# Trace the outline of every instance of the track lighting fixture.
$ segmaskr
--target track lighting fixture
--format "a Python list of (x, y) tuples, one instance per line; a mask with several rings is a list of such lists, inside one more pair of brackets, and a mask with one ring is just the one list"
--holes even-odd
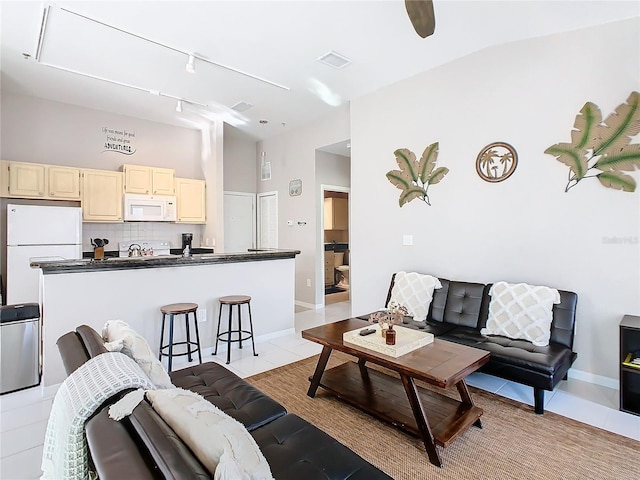
[(186, 64), (185, 68), (188, 73), (195, 73), (195, 59), (194, 55), (189, 55), (187, 64)]
[(182, 112), (183, 110), (183, 101), (178, 99), (176, 107), (176, 112)]

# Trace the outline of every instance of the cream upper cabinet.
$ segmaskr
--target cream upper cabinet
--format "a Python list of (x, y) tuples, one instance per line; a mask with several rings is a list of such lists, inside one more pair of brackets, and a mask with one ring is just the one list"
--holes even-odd
[(80, 200), (80, 169), (76, 168), (55, 166), (47, 166), (47, 193), (50, 198), (59, 199)]
[(8, 168), (9, 172), (8, 193), (11, 197), (32, 197), (45, 198), (45, 165), (27, 163), (9, 162)]
[(144, 166), (123, 164), (122, 170), (124, 174), (124, 188), (126, 193), (130, 193), (156, 195), (175, 195), (175, 171), (170, 169)]
[(206, 206), (205, 208), (206, 192), (205, 181), (193, 179), (176, 178), (175, 182), (175, 186), (177, 209), (177, 222), (186, 223), (206, 223)]
[(1, 187), (3, 197), (56, 199), (65, 200), (80, 200), (80, 169), (76, 168), (41, 164), (3, 161), (2, 169), (3, 179)]
[(174, 169), (158, 168), (153, 167), (152, 170), (152, 191), (154, 195), (175, 195), (175, 173)]
[(348, 230), (348, 200), (344, 198), (324, 198), (324, 230)]
[(0, 160), (0, 197), (9, 197), (9, 162), (4, 160)]
[(119, 172), (96, 170), (82, 169), (82, 201), (83, 221), (88, 222), (123, 222), (123, 173)]

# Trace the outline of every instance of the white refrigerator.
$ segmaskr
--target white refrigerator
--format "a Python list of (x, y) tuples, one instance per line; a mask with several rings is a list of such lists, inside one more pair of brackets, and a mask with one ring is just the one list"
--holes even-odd
[(80, 207), (69, 207), (21, 205), (7, 204), (7, 258), (6, 301), (7, 305), (34, 302), (39, 303), (39, 286), (40, 270), (31, 268), (29, 264), (33, 261), (76, 259), (82, 258), (82, 215)]

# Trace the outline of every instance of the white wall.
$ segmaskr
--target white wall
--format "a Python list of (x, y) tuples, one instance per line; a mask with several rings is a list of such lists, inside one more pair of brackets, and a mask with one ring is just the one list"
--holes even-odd
[(224, 144), (223, 148), (224, 156), (224, 178), (223, 182), (225, 191), (230, 191), (250, 193), (256, 193), (256, 173), (256, 140), (234, 127), (226, 124), (224, 126)]
[(316, 185), (319, 190), (321, 184), (325, 184), (345, 187), (349, 187), (350, 183), (350, 158), (345, 156), (322, 151), (316, 151)]
[[(315, 281), (316, 276), (317, 220), (316, 210), (317, 206), (315, 161), (317, 148), (343, 141), (349, 138), (349, 106), (345, 105), (336, 109), (334, 113), (302, 127), (258, 143), (258, 151), (266, 152), (266, 160), (271, 162), (272, 176), (270, 181), (258, 181), (258, 192), (278, 191), (278, 232), (279, 248), (299, 249), (302, 253), (296, 257), (296, 302), (309, 305), (317, 305)], [(303, 184), (301, 196), (290, 197), (288, 193), (289, 180), (301, 179)], [(287, 220), (293, 220), (293, 226), (287, 227)], [(260, 158), (258, 154), (257, 164), (259, 172)], [(310, 279), (311, 286), (307, 287), (306, 280)], [(303, 226), (298, 225), (298, 221), (307, 223)]]
[[(2, 124), (0, 154), (3, 160), (18, 161), (72, 166), (117, 171), (124, 163), (170, 168), (174, 168), (178, 177), (204, 179), (201, 163), (201, 136), (198, 130), (178, 127), (37, 98), (3, 93), (1, 105)], [(134, 154), (128, 155), (111, 151), (104, 151), (105, 135), (103, 127), (126, 130), (135, 134), (130, 143), (136, 150)]]
[[(351, 102), (352, 176), (351, 180), (352, 314), (363, 314), (383, 305), (392, 273), (399, 270), (414, 270), (456, 280), (490, 282), (502, 280), (546, 285), (579, 293), (575, 350), (579, 353), (575, 369), (613, 379), (618, 377), (618, 324), (624, 314), (640, 314), (640, 191), (627, 193), (605, 188), (595, 179), (587, 179), (565, 194), (568, 168), (543, 151), (556, 142), (568, 142), (576, 114), (588, 100), (598, 105), (606, 116), (640, 86), (640, 21), (636, 19), (488, 49)], [(418, 200), (398, 208), (399, 191), (386, 180), (385, 173), (396, 168), (393, 151), (404, 146), (419, 154), (429, 143), (440, 141), (438, 165), (450, 168), (449, 176), (429, 189), (432, 207)], [(512, 178), (492, 185), (480, 179), (475, 170), (475, 157), (486, 144), (502, 140), (515, 146), (520, 162)], [(402, 246), (403, 234), (413, 234), (414, 246)], [(640, 184), (638, 172), (632, 174)]]

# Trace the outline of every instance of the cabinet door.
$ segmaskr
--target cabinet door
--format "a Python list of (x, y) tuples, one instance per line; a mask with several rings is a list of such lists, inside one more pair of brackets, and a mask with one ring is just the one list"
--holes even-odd
[(13, 197), (45, 197), (45, 166), (37, 164), (9, 162), (9, 195)]
[(175, 195), (175, 173), (174, 169), (152, 168), (152, 177), (153, 195)]
[(324, 257), (325, 261), (325, 266), (324, 270), (325, 274), (324, 277), (324, 281), (325, 285), (332, 285), (335, 283), (334, 278), (335, 278), (334, 274), (335, 264), (334, 252), (330, 251), (325, 251)]
[(80, 199), (80, 170), (76, 168), (50, 166), (47, 168), (48, 188), (48, 196), (54, 199), (67, 199), (76, 200)]
[(333, 207), (332, 198), (325, 198), (324, 201), (324, 227), (323, 225), (324, 230), (333, 230), (333, 213), (332, 211)]
[(82, 202), (83, 220), (87, 222), (119, 222), (123, 221), (123, 174), (119, 172), (104, 171), (96, 170), (83, 170), (82, 175)]
[(343, 198), (324, 198), (324, 230), (348, 230), (348, 200)]
[(205, 182), (201, 180), (189, 179), (184, 179), (178, 178), (175, 183), (177, 208), (177, 222), (186, 223), (206, 223), (206, 212), (205, 203), (206, 197)]
[(347, 199), (341, 198), (333, 198), (333, 230), (348, 230), (348, 203)]
[(124, 173), (124, 189), (126, 193), (147, 194), (151, 194), (152, 190), (152, 168), (150, 167), (134, 165), (124, 165), (122, 169)]
[(10, 197), (9, 190), (9, 162), (4, 160), (0, 160), (0, 197)]

